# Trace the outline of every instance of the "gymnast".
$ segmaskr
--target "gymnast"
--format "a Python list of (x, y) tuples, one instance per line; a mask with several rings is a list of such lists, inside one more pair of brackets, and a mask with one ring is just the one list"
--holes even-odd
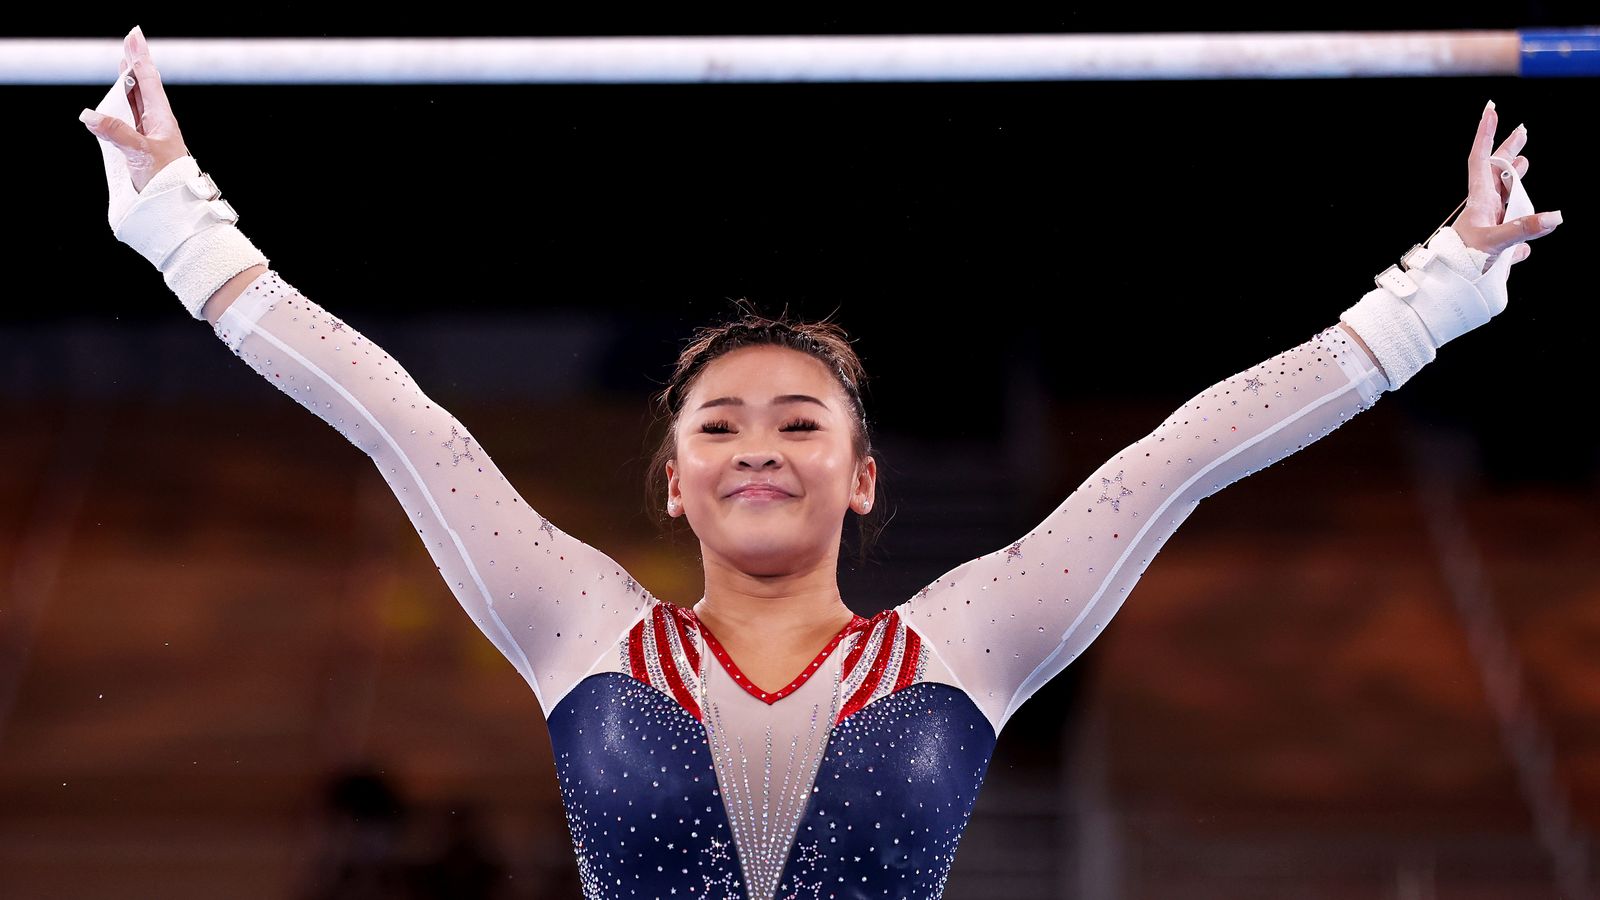
[(862, 392), (866, 372), (838, 324), (766, 317), (753, 309), (696, 331), (655, 403), (670, 427), (651, 465), (654, 504), (687, 522), (699, 541), (705, 593), (692, 607), (660, 601), (609, 556), (564, 532), (517, 493), (464, 424), (429, 398), (399, 363), (343, 320), (294, 288), (236, 227), (237, 214), (187, 149), (142, 32), (127, 35), (117, 83), (83, 119), (102, 149), (113, 234), (153, 263), (185, 308), (249, 366), (372, 458), (462, 609), (528, 683), (545, 718), (586, 898), (939, 898), (999, 734), (1019, 706), (1082, 653), (1108, 623), (1170, 535), (1204, 498), (1316, 441), (1411, 378), (1445, 343), (1505, 310), (1508, 270), (1561, 222), (1560, 212), (1535, 213), (1524, 188), (1526, 129), (1520, 126), (1492, 151), (1498, 121), (1492, 102), (1483, 110), (1468, 156), (1468, 195), (1460, 215), (1375, 278), (1375, 286), (1312, 338), (1201, 390), (1145, 436), (1113, 455), (1027, 534), (945, 572), (893, 608), (863, 618), (841, 596), (836, 572), (845, 517), (873, 515), (878, 472)]

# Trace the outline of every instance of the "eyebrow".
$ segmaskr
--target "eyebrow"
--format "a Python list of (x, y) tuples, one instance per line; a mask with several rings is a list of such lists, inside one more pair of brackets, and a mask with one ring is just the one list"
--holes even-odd
[[(807, 402), (817, 404), (825, 409), (829, 408), (826, 403), (812, 396), (801, 394), (789, 394), (776, 397), (772, 400), (773, 405)], [(737, 397), (722, 397), (710, 400), (701, 405), (697, 410), (718, 406), (732, 405), (737, 406), (745, 406), (744, 399)]]

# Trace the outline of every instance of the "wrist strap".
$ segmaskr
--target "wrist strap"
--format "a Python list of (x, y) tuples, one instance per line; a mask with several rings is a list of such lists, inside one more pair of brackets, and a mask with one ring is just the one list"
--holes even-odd
[(1427, 364), (1436, 358), (1437, 350), (1420, 318), (1403, 300), (1384, 287), (1371, 290), (1355, 304), (1341, 314), (1341, 320), (1352, 327), (1368, 345), (1389, 383), (1388, 390), (1398, 389)]
[(166, 283), (193, 318), (203, 318), (202, 308), (212, 294), (235, 275), (255, 264), (266, 264), (270, 261), (234, 226), (239, 215), (224, 198), (210, 176), (202, 172), (191, 155), (168, 162), (150, 181), (113, 229), (118, 239), (130, 245), (161, 271)]
[[(1457, 231), (1445, 225), (1432, 235), (1426, 246), (1416, 245), (1403, 256), (1402, 266), (1392, 265), (1374, 279), (1377, 286), (1340, 317), (1360, 334), (1389, 378), (1391, 391), (1408, 381), (1421, 367), (1435, 358), (1439, 346), (1485, 323), (1507, 307), (1506, 283), (1514, 248), (1507, 248), (1485, 269), (1489, 254), (1466, 246)], [(1492, 156), (1490, 161), (1511, 184), (1502, 222), (1533, 213), (1533, 206), (1510, 161)]]
[(208, 299), (234, 276), (256, 264), (269, 265), (271, 261), (232, 224), (219, 224), (199, 232), (186, 241), (172, 254), (163, 273), (164, 281), (194, 318), (204, 319), (202, 310)]
[(218, 223), (233, 224), (239, 216), (228, 201), (221, 199), (220, 191), (209, 175), (201, 171), (192, 156), (185, 156), (167, 163), (138, 196), (137, 200), (112, 228), (117, 238), (132, 247), (158, 269), (164, 271), (169, 257), (189, 237)]
[[(165, 281), (194, 318), (203, 318), (201, 309), (212, 294), (232, 277), (250, 266), (270, 261), (234, 227), (239, 216), (190, 154), (166, 163), (141, 190), (135, 190), (126, 157), (118, 147), (105, 138), (99, 138), (108, 190), (107, 220), (117, 239), (131, 246), (162, 273)], [(120, 76), (95, 109), (131, 125), (134, 119)]]

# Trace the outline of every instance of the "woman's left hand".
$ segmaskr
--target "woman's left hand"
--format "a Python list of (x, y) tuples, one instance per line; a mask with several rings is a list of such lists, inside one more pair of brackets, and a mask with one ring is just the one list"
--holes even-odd
[[(1468, 160), (1468, 198), (1462, 213), (1452, 226), (1466, 246), (1488, 253), (1491, 265), (1499, 253), (1515, 245), (1512, 263), (1526, 259), (1531, 250), (1526, 242), (1549, 234), (1562, 222), (1559, 211), (1524, 216), (1502, 223), (1501, 219), (1510, 193), (1509, 177), (1490, 162), (1490, 149), (1497, 127), (1497, 114), (1492, 105), (1485, 107)], [(1512, 163), (1519, 181), (1528, 171), (1527, 157), (1517, 155), (1527, 141), (1526, 127), (1519, 125), (1493, 154)]]

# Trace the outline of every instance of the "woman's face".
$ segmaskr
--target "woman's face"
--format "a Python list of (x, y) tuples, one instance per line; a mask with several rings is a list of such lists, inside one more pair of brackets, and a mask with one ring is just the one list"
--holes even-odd
[[(667, 463), (669, 515), (687, 517), (707, 556), (753, 575), (787, 574), (837, 558), (844, 516), (850, 508), (864, 515), (873, 500), (877, 463), (870, 457), (858, 462), (852, 448), (852, 413), (843, 389), (821, 361), (804, 352), (765, 344), (726, 352), (704, 368), (688, 394), (675, 433), (676, 457)], [(739, 490), (751, 482), (772, 486), (767, 490)]]

